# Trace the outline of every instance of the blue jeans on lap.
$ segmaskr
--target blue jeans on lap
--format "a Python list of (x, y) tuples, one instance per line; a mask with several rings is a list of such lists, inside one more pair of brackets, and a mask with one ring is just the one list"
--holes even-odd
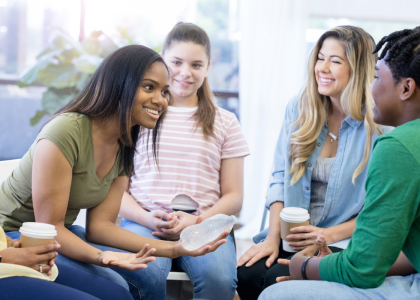
[(105, 279), (71, 267), (63, 265), (57, 265), (59, 270), (59, 274), (55, 281), (51, 282), (39, 279), (26, 277), (11, 277), (0, 279), (1, 300), (28, 299), (34, 300), (41, 299), (54, 299), (71, 300), (75, 299), (86, 300), (92, 300), (96, 299), (109, 300), (121, 299), (128, 300), (133, 298), (128, 291), (122, 287)]
[[(146, 299), (142, 297), (141, 290), (138, 289), (139, 286), (136, 280), (137, 276), (142, 270), (134, 271), (121, 270), (116, 268), (104, 268), (99, 266), (78, 261), (69, 258), (59, 254), (56, 260), (57, 264), (70, 266), (104, 278), (116, 283), (121, 286), (130, 291), (134, 299)], [(127, 252), (122, 250), (104, 246), (87, 242), (85, 235), (85, 230), (82, 226), (74, 225), (69, 228), (70, 231), (90, 245), (103, 251)], [(5, 234), (14, 239), (20, 239), (20, 232), (8, 232)]]
[(383, 300), (387, 299), (391, 300), (409, 300), (420, 299), (420, 275), (418, 273), (407, 276), (399, 276), (387, 277), (382, 285), (377, 288), (369, 289), (352, 288), (340, 283), (321, 281), (291, 281), (274, 284), (264, 290), (257, 300), (292, 300), (296, 299), (321, 300), (331, 299), (340, 300)]
[[(149, 263), (147, 269), (142, 270), (143, 279), (140, 281), (141, 289), (148, 299), (153, 299), (162, 300), (166, 298), (166, 279), (173, 265), (175, 270), (182, 271), (188, 274), (194, 289), (194, 298), (206, 299), (210, 300), (215, 299), (233, 299), (236, 289), (237, 284), (236, 261), (236, 253), (233, 238), (229, 235), (225, 244), (221, 246), (215, 251), (204, 256), (196, 257), (183, 256), (172, 260), (168, 258), (161, 257), (157, 257), (156, 261)], [(161, 239), (152, 235), (152, 230), (137, 223), (123, 219), (120, 226), (142, 236), (154, 239)]]

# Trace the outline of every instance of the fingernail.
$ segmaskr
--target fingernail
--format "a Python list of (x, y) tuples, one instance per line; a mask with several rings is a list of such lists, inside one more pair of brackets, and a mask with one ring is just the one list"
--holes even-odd
[(289, 239), (293, 236), (291, 235), (289, 235), (285, 238)]

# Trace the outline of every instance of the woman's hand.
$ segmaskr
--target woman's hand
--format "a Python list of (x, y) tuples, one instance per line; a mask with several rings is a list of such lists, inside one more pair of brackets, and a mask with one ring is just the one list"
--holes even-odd
[(133, 271), (142, 269), (147, 268), (147, 263), (151, 262), (157, 259), (151, 255), (157, 250), (153, 248), (148, 251), (149, 244), (146, 244), (140, 252), (136, 254), (131, 253), (127, 253), (108, 251), (101, 252), (99, 258), (100, 265), (104, 267), (116, 267), (121, 269)]
[(268, 256), (266, 263), (268, 269), (273, 263), (278, 256), (279, 252), (280, 239), (275, 239), (267, 238), (262, 242), (252, 246), (246, 253), (242, 255), (240, 259), (238, 260), (237, 265), (239, 267), (246, 263), (246, 267), (250, 267), (256, 262), (263, 258)]
[(20, 240), (13, 239), (6, 235), (7, 245), (8, 248), (19, 248), (20, 246)]
[[(155, 210), (150, 212), (146, 215), (148, 216), (147, 221), (148, 226), (146, 226), (156, 232), (163, 232), (162, 229), (170, 229), (174, 227), (179, 224), (179, 222), (178, 217), (170, 215), (160, 210)], [(162, 220), (166, 218), (166, 221)]]
[(23, 248), (8, 248), (4, 250), (0, 251), (0, 254), (2, 258), (2, 263), (14, 264), (23, 266), (31, 268), (37, 271), (41, 270), (39, 264), (44, 261), (48, 261), (50, 263), (46, 266), (42, 266), (42, 272), (50, 276), (51, 274), (51, 269), (54, 265), (55, 259), (57, 255), (55, 251), (59, 249), (60, 245), (56, 242), (55, 244), (51, 244), (43, 246)]
[[(211, 252), (215, 251), (218, 247), (227, 242), (226, 238), (231, 230), (226, 230), (218, 236), (215, 240), (203, 246), (198, 249), (191, 251), (186, 250), (182, 245), (182, 240), (179, 240), (175, 245), (173, 258), (176, 258), (180, 256), (188, 256), (195, 257), (204, 255)], [(199, 216), (196, 221), (196, 225), (202, 222), (202, 218), (203, 217)]]
[(288, 235), (287, 238), (289, 242), (289, 246), (291, 246), (297, 251), (303, 250), (309, 246), (314, 245), (317, 241), (318, 232), (324, 229), (309, 225), (307, 226), (302, 226), (296, 227), (291, 229), (292, 234)]
[(195, 257), (204, 255), (211, 252), (215, 251), (218, 247), (227, 242), (226, 238), (229, 234), (230, 230), (226, 230), (217, 238), (211, 242), (203, 246), (196, 250), (190, 251), (185, 249), (182, 245), (182, 240), (179, 240), (176, 244), (174, 249), (175, 257), (175, 258), (181, 256), (188, 256)]
[(303, 261), (309, 256), (314, 256), (318, 252), (319, 252), (317, 256), (319, 258), (332, 254), (332, 251), (328, 247), (322, 230), (319, 230), (317, 238), (317, 242), (313, 245), (306, 248), (302, 251), (297, 253), (293, 256), (291, 260), (283, 259), (278, 259), (278, 263), (288, 266), (290, 271), (291, 276), (285, 276), (277, 277), (275, 281), (279, 282), (291, 280), (302, 280), (301, 273), (301, 269)]
[(180, 211), (179, 211), (172, 213), (168, 214), (168, 218), (173, 219), (173, 218), (179, 220), (179, 223), (174, 227), (169, 229), (163, 228), (162, 227), (161, 232), (156, 231), (152, 233), (154, 234), (152, 235), (165, 239), (174, 241), (179, 240), (182, 230), (187, 227), (193, 225), (198, 224), (197, 222), (198, 216), (193, 215)]

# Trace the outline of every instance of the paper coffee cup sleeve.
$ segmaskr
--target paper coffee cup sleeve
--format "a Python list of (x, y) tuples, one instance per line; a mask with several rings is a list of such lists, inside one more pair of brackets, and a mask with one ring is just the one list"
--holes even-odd
[[(4, 263), (0, 263), (0, 279), (10, 277), (19, 276), (35, 278), (49, 281), (53, 281), (57, 278), (58, 274), (58, 269), (56, 265), (53, 266), (51, 270), (52, 275), (48, 277), (45, 273), (41, 273), (31, 268), (19, 265), (13, 264)], [(1, 251), (7, 248), (7, 240), (6, 235), (2, 227), (0, 227), (0, 251)]]

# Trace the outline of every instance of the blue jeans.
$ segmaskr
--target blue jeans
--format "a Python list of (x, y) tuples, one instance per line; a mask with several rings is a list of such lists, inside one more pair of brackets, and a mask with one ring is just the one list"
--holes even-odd
[(291, 281), (275, 284), (265, 289), (258, 299), (261, 300), (275, 300), (279, 299), (283, 300), (302, 299), (314, 299), (324, 300), (328, 299), (343, 300), (383, 300), (387, 299), (398, 300), (409, 300), (420, 299), (420, 275), (418, 273), (407, 276), (395, 276), (386, 278), (383, 284), (377, 288), (367, 289), (352, 288), (339, 283), (323, 281)]
[[(185, 256), (172, 259), (161, 257), (157, 257), (156, 261), (149, 263), (147, 269), (142, 270), (142, 278), (138, 281), (147, 299), (163, 300), (166, 296), (166, 278), (171, 270), (172, 264), (176, 270), (184, 271), (189, 277), (194, 288), (194, 299), (200, 298), (209, 300), (213, 299), (217, 300), (224, 299), (233, 299), (237, 285), (236, 258), (236, 253), (233, 238), (229, 235), (225, 244), (221, 246), (215, 251), (204, 256), (196, 257)], [(152, 230), (137, 223), (123, 219), (120, 226), (126, 229), (142, 236), (154, 239), (161, 239), (152, 235)]]
[[(91, 264), (85, 263), (71, 259), (62, 255), (58, 255), (56, 261), (58, 264), (65, 265), (88, 272), (89, 273), (105, 278), (116, 283), (130, 291), (134, 299), (146, 299), (140, 287), (139, 280), (144, 276), (140, 275), (143, 271), (141, 270), (134, 271), (123, 270), (116, 268), (105, 268)], [(82, 226), (74, 225), (68, 229), (73, 233), (87, 243), (103, 251), (128, 252), (119, 249), (95, 244), (87, 242), (85, 235), (85, 230)], [(14, 239), (20, 239), (20, 232), (8, 232), (5, 234)], [(166, 280), (164, 283), (166, 287)]]
[(75, 299), (82, 300), (90, 300), (99, 299), (106, 300), (123, 299), (128, 300), (133, 298), (127, 290), (120, 286), (103, 278), (82, 271), (65, 265), (57, 265), (59, 270), (58, 276), (54, 282), (33, 278), (16, 276), (0, 279), (1, 300), (6, 300), (19, 299), (23, 300), (28, 299), (34, 300), (39, 299), (54, 299), (71, 300)]

